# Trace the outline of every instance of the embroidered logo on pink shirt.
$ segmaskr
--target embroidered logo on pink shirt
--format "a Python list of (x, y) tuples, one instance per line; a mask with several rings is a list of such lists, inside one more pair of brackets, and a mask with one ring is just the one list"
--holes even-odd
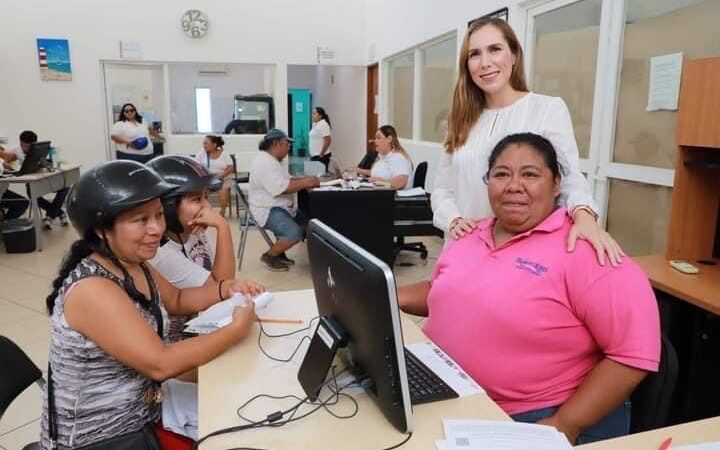
[(516, 265), (514, 267), (524, 270), (528, 271), (537, 276), (539, 276), (545, 273), (550, 269), (536, 262), (535, 262), (519, 257), (515, 260)]

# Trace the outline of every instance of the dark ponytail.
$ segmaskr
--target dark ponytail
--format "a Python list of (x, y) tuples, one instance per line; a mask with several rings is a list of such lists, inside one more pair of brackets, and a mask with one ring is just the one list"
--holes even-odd
[(222, 150), (224, 146), (225, 142), (223, 138), (221, 136), (211, 135), (207, 135), (206, 138), (218, 148)]
[(89, 256), (94, 252), (96, 252), (100, 244), (99, 240), (93, 231), (90, 231), (85, 238), (77, 240), (72, 244), (70, 249), (66, 254), (63, 259), (58, 275), (52, 283), (52, 292), (46, 298), (46, 304), (49, 315), (52, 315), (57, 295), (65, 280), (83, 259)]

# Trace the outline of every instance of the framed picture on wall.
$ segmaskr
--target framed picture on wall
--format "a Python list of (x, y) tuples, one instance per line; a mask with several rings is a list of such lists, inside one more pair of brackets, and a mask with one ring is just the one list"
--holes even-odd
[(508, 7), (504, 7), (504, 8), (494, 11), (490, 13), (471, 20), (471, 21), (467, 22), (469, 27), (474, 21), (479, 19), (480, 18), (499, 18), (508, 21), (509, 13)]
[(67, 39), (51, 39), (37, 38), (37, 45), (38, 59), (41, 78), (44, 81), (52, 80), (65, 81), (72, 81), (72, 75), (69, 48), (69, 43)]

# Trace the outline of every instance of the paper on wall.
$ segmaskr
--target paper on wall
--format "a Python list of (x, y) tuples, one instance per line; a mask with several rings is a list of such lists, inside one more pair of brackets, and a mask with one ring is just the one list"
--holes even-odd
[(682, 68), (683, 55), (682, 52), (653, 57), (650, 60), (650, 69), (647, 111), (668, 110), (677, 110)]

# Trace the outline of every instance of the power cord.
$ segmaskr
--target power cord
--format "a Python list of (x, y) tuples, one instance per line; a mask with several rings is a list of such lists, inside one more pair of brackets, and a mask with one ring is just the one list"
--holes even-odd
[(260, 327), (260, 332), (258, 335), (258, 346), (260, 350), (268, 359), (279, 362), (288, 362), (292, 360), (298, 352), (305, 341), (310, 341), (311, 337), (307, 335), (303, 336), (289, 356), (285, 357), (279, 357), (269, 354), (262, 344), (262, 337), (263, 335), (269, 338), (277, 338), (291, 336), (303, 332), (311, 330), (313, 327), (313, 322), (319, 319), (321, 316), (316, 316), (310, 319), (307, 326), (290, 332), (278, 334), (270, 334), (265, 329), (262, 322), (258, 322)]
[[(335, 372), (335, 368), (333, 365), (331, 379), (323, 383), (320, 387), (327, 386), (331, 381), (334, 385), (335, 389), (330, 388), (334, 395), (323, 401), (310, 402), (308, 397), (300, 399), (296, 404), (285, 410), (276, 411), (268, 415), (263, 419), (255, 421), (250, 421), (242, 416), (239, 411), (258, 398), (263, 397), (273, 397), (266, 394), (261, 394), (253, 397), (238, 408), (238, 416), (250, 423), (217, 430), (206, 435), (195, 442), (191, 449), (197, 449), (201, 443), (211, 437), (227, 434), (254, 428), (273, 427), (278, 427), (291, 422), (299, 420), (309, 415), (326, 406), (338, 403), (340, 396), (345, 396), (350, 399), (354, 404), (354, 409), (352, 413), (347, 416), (341, 416), (333, 414), (335, 417), (346, 418), (354, 417), (357, 413), (358, 409), (357, 401), (349, 395), (340, 393), (340, 391), (352, 383), (338, 389), (337, 382), (337, 376), (348, 369), (344, 369), (338, 373)], [(305, 403), (315, 406), (312, 410), (299, 416), (294, 417), (298, 410)], [(291, 414), (287, 420), (280, 421), (287, 413)], [(286, 396), (280, 398), (288, 398), (296, 396)]]
[[(355, 398), (341, 391), (356, 383), (356, 381), (338, 387), (337, 376), (348, 371), (348, 367), (336, 373), (336, 366), (331, 366), (331, 378), (324, 382), (320, 387), (328, 386), (332, 394), (326, 399), (319, 401), (310, 401), (308, 397), (301, 398), (295, 395), (275, 396), (268, 394), (261, 394), (254, 396), (238, 407), (236, 413), (241, 420), (246, 420), (247, 424), (218, 430), (203, 437), (194, 443), (192, 450), (197, 449), (201, 443), (211, 437), (235, 432), (253, 428), (278, 427), (303, 419), (323, 408), (330, 414), (339, 419), (349, 419), (357, 415), (360, 406)], [(297, 399), (299, 401), (289, 408), (268, 414), (264, 419), (254, 421), (244, 416), (241, 411), (259, 398), (268, 398), (276, 400), (291, 398)], [(351, 400), (354, 407), (352, 411), (345, 415), (340, 415), (328, 408), (339, 403), (341, 397), (345, 397)], [(408, 442), (414, 433), (410, 432), (402, 441), (389, 447), (386, 447), (380, 450), (395, 450)], [(312, 409), (298, 416), (295, 416), (303, 404), (314, 406)], [(248, 447), (234, 447), (225, 450), (270, 450), (264, 448)], [(289, 412), (290, 416), (284, 420), (280, 420)]]

